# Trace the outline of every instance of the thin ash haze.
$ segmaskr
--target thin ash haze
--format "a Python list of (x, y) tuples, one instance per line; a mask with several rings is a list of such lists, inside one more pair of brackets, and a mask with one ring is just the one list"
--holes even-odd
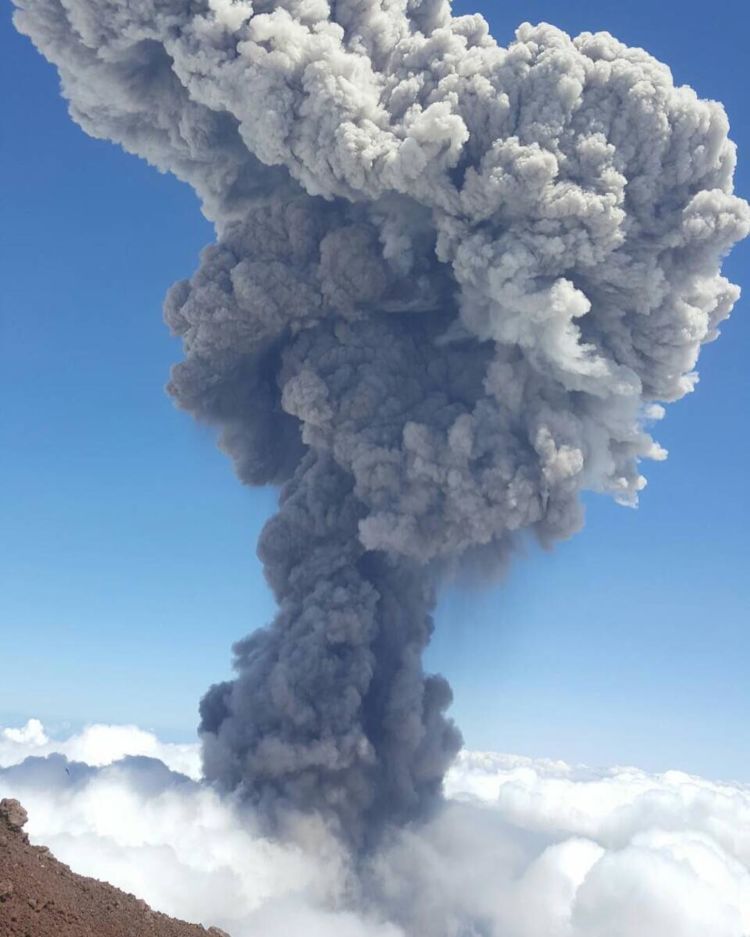
[(522, 25), (509, 49), (495, 44), (481, 15), (454, 17), (443, 0), (137, 0), (17, 0), (16, 24), (58, 68), (73, 117), (89, 134), (110, 139), (193, 185), (219, 234), (192, 278), (172, 287), (165, 318), (186, 349), (168, 388), (179, 406), (220, 429), (221, 442), (245, 484), (282, 484), (279, 511), (262, 533), (258, 550), (280, 608), (274, 623), (236, 644), (237, 679), (212, 687), (201, 706), (205, 775), (224, 789), (240, 790), (273, 826), (291, 810), (318, 811), (355, 845), (371, 843), (385, 825), (425, 815), (461, 742), (445, 712), (452, 696), (445, 679), (424, 674), (420, 657), (430, 637), (436, 584), (451, 567), (501, 567), (519, 534), (528, 530), (547, 545), (581, 527), (580, 492), (592, 489), (633, 505), (644, 484), (638, 461), (665, 455), (643, 427), (693, 387), (699, 346), (715, 337), (739, 292), (718, 273), (723, 255), (750, 230), (749, 206), (731, 194), (735, 154), (723, 108), (673, 84), (667, 67), (605, 34), (570, 37), (551, 26)]
[[(447, 775), (448, 804), (428, 821), (394, 833), (354, 874), (349, 853), (311, 818), (300, 818), (292, 836), (283, 843), (258, 835), (255, 817), (240, 804), (177, 773), (187, 754), (134, 727), (93, 726), (61, 742), (49, 738), (38, 722), (21, 729), (0, 730), (0, 796), (18, 796), (29, 810), (31, 840), (47, 845), (76, 871), (107, 879), (169, 913), (226, 929), (234, 937), (288, 937), (289, 933), (321, 937), (701, 937), (745, 937), (750, 931), (750, 788), (712, 782), (678, 772), (652, 776), (631, 767), (599, 772), (565, 763), (463, 751)], [(98, 769), (49, 752), (88, 753), (97, 759)], [(125, 745), (131, 757), (119, 761)], [(173, 770), (153, 758), (158, 753)]]

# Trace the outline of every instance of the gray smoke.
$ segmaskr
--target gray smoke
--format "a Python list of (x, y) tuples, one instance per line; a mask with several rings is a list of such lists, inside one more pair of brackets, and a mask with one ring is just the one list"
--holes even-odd
[(58, 68), (73, 118), (91, 135), (108, 138), (193, 185), (219, 234), (192, 278), (173, 287), (166, 302), (166, 320), (184, 344), (185, 360), (174, 369), (169, 390), (179, 405), (220, 430), (220, 442), (246, 484), (281, 484), (280, 510), (262, 533), (259, 551), (280, 607), (275, 622), (236, 645), (236, 680), (211, 688), (201, 706), (206, 775), (226, 788), (239, 789), (277, 823), (287, 809), (319, 810), (359, 844), (383, 825), (421, 814), (435, 799), (461, 737), (445, 716), (451, 692), (442, 678), (424, 675), (420, 656), (430, 637), (435, 584), (449, 565), (502, 562), (523, 530), (549, 545), (581, 526), (580, 491), (599, 491), (632, 506), (644, 484), (638, 462), (665, 456), (644, 427), (693, 387), (699, 346), (713, 339), (739, 294), (719, 273), (721, 258), (750, 228), (750, 210), (731, 193), (735, 154), (723, 108), (674, 83), (666, 66), (602, 33), (571, 38), (549, 25), (522, 25), (509, 49), (497, 46), (481, 16), (454, 17), (443, 0), (16, 0), (16, 24)]

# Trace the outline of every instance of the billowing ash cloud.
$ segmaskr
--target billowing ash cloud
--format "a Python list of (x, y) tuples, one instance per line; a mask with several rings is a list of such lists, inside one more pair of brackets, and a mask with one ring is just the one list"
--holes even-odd
[(279, 511), (263, 531), (259, 551), (280, 606), (275, 622), (236, 645), (237, 679), (211, 689), (201, 707), (207, 777), (243, 791), (273, 818), (281, 808), (317, 809), (336, 819), (356, 842), (383, 822), (417, 815), (435, 798), (460, 736), (444, 715), (451, 693), (443, 679), (424, 675), (420, 658), (430, 635), (434, 584), (447, 563), (501, 562), (522, 530), (550, 544), (581, 526), (580, 491), (588, 488), (633, 505), (643, 484), (638, 460), (664, 456), (643, 426), (693, 387), (697, 353), (729, 313), (739, 291), (718, 274), (721, 258), (750, 228), (748, 205), (731, 195), (735, 154), (722, 107), (673, 84), (668, 68), (605, 34), (570, 37), (550, 26), (523, 25), (508, 50), (494, 43), (481, 16), (454, 17), (444, 0), (137, 0), (17, 0), (16, 24), (59, 69), (73, 118), (89, 133), (114, 140), (194, 186), (219, 233), (191, 280), (173, 286), (166, 303), (167, 322), (184, 343), (185, 359), (174, 371), (169, 389), (179, 405), (217, 428), (243, 482), (283, 484)]

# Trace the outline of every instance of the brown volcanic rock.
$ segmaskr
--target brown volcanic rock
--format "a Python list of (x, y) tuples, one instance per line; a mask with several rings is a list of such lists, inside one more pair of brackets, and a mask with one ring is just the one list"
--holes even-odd
[(186, 923), (151, 910), (145, 902), (119, 890), (107, 883), (75, 874), (67, 866), (55, 859), (46, 847), (30, 845), (23, 828), (28, 815), (16, 800), (1, 800), (0, 805), (0, 937), (229, 937), (219, 930)]

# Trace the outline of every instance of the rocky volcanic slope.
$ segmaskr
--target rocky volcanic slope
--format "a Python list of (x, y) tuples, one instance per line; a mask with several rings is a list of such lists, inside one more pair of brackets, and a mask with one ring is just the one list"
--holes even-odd
[(182, 922), (151, 910), (145, 902), (119, 890), (107, 883), (75, 874), (67, 866), (55, 859), (46, 847), (30, 845), (23, 828), (27, 818), (26, 811), (16, 800), (0, 800), (0, 937), (229, 937), (222, 930)]

